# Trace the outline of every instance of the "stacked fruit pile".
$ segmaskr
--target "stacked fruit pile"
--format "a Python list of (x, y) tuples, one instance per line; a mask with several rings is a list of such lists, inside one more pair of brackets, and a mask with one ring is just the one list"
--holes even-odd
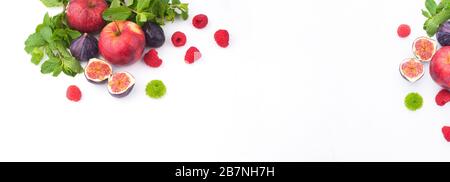
[[(450, 17), (450, 0), (441, 0), (438, 5), (434, 0), (426, 0), (425, 5), (426, 9), (422, 10), (422, 14), (427, 18), (423, 27), (428, 36), (420, 37), (414, 40), (412, 48), (413, 50), (414, 58), (408, 58), (401, 62), (400, 67), (400, 73), (405, 79), (411, 82), (417, 82), (424, 74), (424, 64), (429, 62), (429, 69), (431, 78), (440, 86), (443, 88), (435, 97), (435, 101), (438, 106), (443, 106), (450, 101)], [(405, 106), (410, 110), (414, 111), (420, 109), (423, 103), (423, 98), (417, 93), (410, 93), (405, 98)], [(403, 24), (398, 27), (397, 32), (400, 38), (405, 38), (411, 34), (411, 29), (407, 24)], [(450, 142), (450, 127), (444, 126), (442, 129), (445, 139)], [(437, 42), (431, 38), (436, 35)]]
[[(132, 1), (116, 0), (41, 0), (47, 7), (63, 7), (63, 12), (53, 17), (46, 15), (42, 24), (38, 25), (34, 34), (30, 35), (25, 44), (25, 50), (32, 55), (32, 62), (38, 65), (45, 56), (49, 58), (41, 66), (41, 73), (57, 76), (62, 72), (71, 76), (83, 73), (89, 82), (100, 84), (107, 83), (107, 89), (111, 95), (118, 97), (128, 96), (137, 81), (130, 72), (114, 72), (114, 68), (118, 66), (124, 66), (132, 64), (143, 58), (144, 63), (150, 67), (157, 68), (164, 64), (156, 49), (161, 47), (166, 41), (165, 34), (161, 26), (167, 21), (174, 21), (178, 16), (184, 20), (188, 20), (188, 4), (182, 3), (178, 0), (136, 0)], [(166, 88), (162, 81), (154, 80), (149, 82), (146, 88), (146, 94), (152, 98), (160, 98), (166, 93)], [(228, 31), (220, 29), (213, 35), (219, 47), (226, 48), (229, 44), (229, 36)], [(192, 46), (186, 50), (185, 63), (192, 64), (200, 59), (202, 55), (198, 48)], [(172, 35), (171, 41), (175, 47), (181, 47), (186, 44), (187, 38), (180, 30)], [(208, 23), (208, 16), (201, 14), (194, 17), (192, 21), (193, 26), (198, 29), (206, 27)], [(67, 91), (68, 99), (74, 101), (79, 101), (81, 97), (81, 90), (75, 86), (70, 86)], [(144, 54), (145, 48), (150, 48), (148, 52)], [(87, 62), (83, 69), (82, 62)], [(98, 33), (99, 39), (95, 38)], [(106, 60), (100, 59), (99, 55)]]

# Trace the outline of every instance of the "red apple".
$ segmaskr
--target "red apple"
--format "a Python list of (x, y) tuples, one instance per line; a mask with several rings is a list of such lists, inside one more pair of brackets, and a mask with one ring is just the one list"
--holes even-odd
[(450, 89), (450, 46), (446, 46), (441, 48), (435, 53), (435, 54), (430, 64), (430, 72), (431, 76), (435, 82), (444, 88), (449, 89)]
[(139, 25), (130, 21), (116, 21), (112, 22), (105, 27), (100, 34), (99, 43), (99, 50), (101, 55), (107, 60), (113, 64), (118, 65), (124, 65), (132, 63), (141, 58), (143, 52), (146, 44), (145, 38), (145, 34)]
[(70, 0), (67, 9), (67, 22), (70, 27), (79, 31), (87, 33), (96, 32), (100, 31), (104, 27), (105, 23), (102, 17), (102, 13), (109, 7), (105, 0)]

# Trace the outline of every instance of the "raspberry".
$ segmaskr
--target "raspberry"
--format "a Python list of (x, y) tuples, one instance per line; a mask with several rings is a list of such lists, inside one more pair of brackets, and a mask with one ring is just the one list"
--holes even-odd
[(221, 47), (225, 48), (229, 46), (229, 34), (227, 30), (219, 29), (221, 30), (216, 31), (216, 33), (214, 35), (215, 40), (217, 44)]
[(206, 15), (202, 14), (199, 14), (195, 16), (192, 21), (194, 27), (199, 28), (197, 29), (201, 29), (207, 26), (208, 22), (208, 17)]
[(146, 53), (144, 57), (144, 61), (147, 65), (151, 67), (156, 68), (160, 67), (162, 63), (162, 59), (159, 58), (158, 53), (155, 49), (152, 49)]
[(404, 38), (409, 36), (411, 32), (411, 30), (410, 26), (405, 24), (401, 24), (398, 28), (397, 33), (399, 37)]
[(450, 142), (450, 127), (448, 126), (444, 126), (442, 129), (443, 134), (445, 139), (449, 142)]
[(72, 86), (69, 86), (66, 93), (66, 97), (71, 101), (77, 102), (81, 100), (82, 94), (80, 89), (76, 86), (74, 85), (70, 85)]
[(185, 59), (186, 63), (191, 64), (200, 59), (202, 56), (199, 50), (195, 47), (190, 47), (187, 51), (185, 57)]
[(437, 105), (439, 106), (443, 106), (448, 102), (450, 101), (450, 92), (448, 90), (444, 89), (443, 89), (436, 95), (435, 100)]
[(180, 47), (185, 45), (186, 43), (186, 35), (182, 32), (178, 31), (173, 34), (171, 39), (174, 46), (176, 47)]

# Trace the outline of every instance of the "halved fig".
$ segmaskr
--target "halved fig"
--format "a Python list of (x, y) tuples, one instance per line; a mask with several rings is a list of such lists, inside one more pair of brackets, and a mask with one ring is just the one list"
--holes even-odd
[(103, 60), (95, 58), (89, 60), (88, 64), (86, 65), (84, 73), (87, 80), (93, 83), (102, 83), (104, 82), (111, 77), (113, 71), (111, 65), (107, 62)]
[(124, 97), (128, 95), (131, 91), (133, 88), (135, 84), (135, 79), (130, 73), (126, 72), (117, 72), (119, 73), (115, 73), (109, 78), (108, 83), (108, 90), (112, 96), (119, 97)]
[(400, 65), (400, 72), (403, 77), (410, 82), (414, 82), (420, 79), (424, 74), (424, 67), (423, 63), (418, 60), (414, 58), (407, 58), (409, 59), (405, 59)]
[(413, 52), (417, 59), (421, 60), (419, 61), (427, 62), (431, 61), (431, 60), (437, 49), (437, 42), (434, 40), (427, 37), (420, 37), (416, 39), (413, 44)]

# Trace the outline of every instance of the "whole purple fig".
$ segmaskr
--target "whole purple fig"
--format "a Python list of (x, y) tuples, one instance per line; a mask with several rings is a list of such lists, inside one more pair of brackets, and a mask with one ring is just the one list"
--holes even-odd
[(440, 27), (438, 31), (436, 36), (438, 41), (441, 45), (442, 46), (450, 46), (450, 21), (446, 21), (448, 22), (443, 23)]
[(81, 61), (87, 61), (91, 59), (92, 58), (98, 57), (99, 53), (98, 44), (98, 40), (93, 36), (86, 33), (76, 39), (71, 43), (70, 50), (71, 54), (78, 60)]

